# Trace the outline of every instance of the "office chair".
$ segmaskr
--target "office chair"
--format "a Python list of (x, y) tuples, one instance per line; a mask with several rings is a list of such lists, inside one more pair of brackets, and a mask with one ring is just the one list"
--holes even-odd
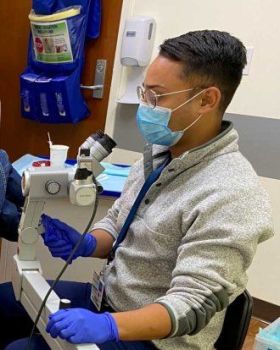
[(237, 297), (228, 307), (226, 313), (222, 330), (220, 335), (218, 339), (215, 344), (215, 349), (220, 350), (241, 350), (247, 333), (252, 313), (253, 304), (253, 300), (251, 296), (246, 289), (242, 294)]

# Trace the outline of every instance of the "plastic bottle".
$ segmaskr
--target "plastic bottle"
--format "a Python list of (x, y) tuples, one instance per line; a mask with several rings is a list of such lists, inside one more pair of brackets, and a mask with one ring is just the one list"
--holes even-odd
[(29, 95), (29, 90), (24, 90), (22, 93), (22, 98), (24, 111), (26, 112), (30, 112), (30, 108)]
[(41, 109), (43, 116), (49, 116), (49, 112), (48, 108), (47, 97), (46, 93), (40, 93), (40, 103)]
[(62, 94), (57, 92), (56, 91), (55, 96), (56, 96), (57, 106), (59, 113), (60, 116), (65, 116), (66, 114), (65, 109), (63, 103)]

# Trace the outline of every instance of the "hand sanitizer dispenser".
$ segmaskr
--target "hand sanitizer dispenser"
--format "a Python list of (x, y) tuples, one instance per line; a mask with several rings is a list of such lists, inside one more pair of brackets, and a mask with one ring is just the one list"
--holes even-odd
[(121, 64), (125, 66), (138, 66), (142, 67), (147, 66), (151, 58), (154, 40), (155, 26), (155, 21), (153, 18), (144, 16), (140, 16), (136, 17), (132, 17), (126, 20), (125, 28), (123, 36), (122, 46), (121, 51)]
[(154, 42), (156, 22), (152, 17), (144, 16), (135, 16), (127, 19), (125, 25), (122, 41), (120, 61), (122, 65), (126, 67), (126, 90), (123, 96), (119, 99), (119, 103), (135, 104), (139, 103), (136, 91), (137, 86), (142, 84), (144, 77), (144, 73), (145, 67), (149, 64), (152, 54)]

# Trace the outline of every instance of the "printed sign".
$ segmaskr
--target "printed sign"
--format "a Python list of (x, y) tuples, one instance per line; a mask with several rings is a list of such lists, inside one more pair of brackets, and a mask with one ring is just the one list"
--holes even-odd
[(67, 23), (66, 21), (57, 21), (53, 22), (40, 23), (36, 22), (31, 22), (31, 27), (35, 52), (36, 60), (41, 62), (48, 63), (60, 63), (73, 62), (73, 58)]

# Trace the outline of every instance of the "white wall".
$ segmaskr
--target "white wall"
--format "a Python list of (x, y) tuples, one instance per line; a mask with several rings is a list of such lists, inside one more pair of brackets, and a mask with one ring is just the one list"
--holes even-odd
[(155, 57), (158, 52), (158, 48), (164, 39), (176, 36), (192, 30), (211, 29), (224, 30), (239, 38), (247, 46), (253, 46), (255, 49), (249, 76), (245, 76), (228, 112), (243, 114), (280, 118), (278, 96), (280, 78), (279, 61), (280, 52), (279, 39), (280, 30), (279, 25), (280, 2), (276, 0), (237, 0), (233, 1), (227, 0), (198, 0), (134, 0), (134, 6), (130, 5), (131, 15), (148, 15), (154, 17), (157, 23), (157, 28), (154, 52)]
[[(130, 16), (145, 15), (154, 17), (157, 25), (153, 57), (157, 55), (159, 45), (167, 38), (173, 37), (192, 30), (207, 29), (215, 29), (227, 31), (241, 39), (246, 47), (255, 47), (249, 75), (244, 77), (232, 102), (227, 112), (249, 115), (276, 118), (280, 119), (278, 96), (280, 81), (279, 59), (280, 55), (279, 35), (280, 33), (279, 24), (280, 2), (276, 0), (237, 0), (233, 1), (225, 0), (198, 1), (194, 0), (123, 0), (123, 6), (112, 81), (112, 85), (108, 108), (106, 131), (112, 135), (115, 125), (115, 114), (118, 98), (122, 96), (125, 89), (128, 68), (121, 66), (119, 60), (121, 41), (125, 19)], [(136, 154), (130, 154), (127, 159), (131, 163), (140, 156)], [(116, 150), (113, 155), (117, 161), (121, 158)]]
[(272, 202), (273, 214), (275, 230), (275, 236), (271, 239), (259, 245), (253, 263), (248, 272), (249, 279), (248, 288), (252, 295), (262, 300), (264, 300), (277, 305), (280, 305), (280, 272), (279, 268), (280, 264), (280, 256), (279, 252), (280, 242), (280, 198), (280, 181), (278, 180), (266, 178), (261, 178), (262, 185), (263, 185), (269, 194)]
[(239, 38), (247, 46), (253, 46), (255, 50), (249, 76), (245, 76), (228, 112), (243, 114), (280, 118), (278, 98), (280, 83), (279, 59), (280, 53), (279, 39), (280, 31), (279, 22), (280, 4), (279, 0), (237, 0), (233, 1), (225, 0), (198, 0), (135, 0), (133, 15), (147, 15), (155, 17), (158, 25), (154, 54), (157, 55), (157, 48), (164, 39), (182, 34), (191, 30), (210, 29), (224, 30)]
[[(126, 86), (127, 68), (122, 67), (119, 62), (119, 55), (125, 19), (130, 16), (143, 15), (151, 16), (155, 18), (157, 25), (153, 57), (157, 55), (159, 46), (165, 39), (179, 35), (192, 30), (209, 29), (224, 30), (239, 38), (248, 47), (254, 47), (254, 53), (251, 64), (249, 75), (244, 77), (232, 102), (228, 109), (228, 112), (247, 115), (280, 119), (279, 95), (280, 79), (279, 59), (280, 54), (279, 36), (280, 32), (279, 25), (280, 1), (276, 0), (230, 0), (200, 0), (124, 0), (117, 48), (106, 125), (106, 131), (112, 135), (115, 127), (115, 113), (117, 105), (116, 100), (122, 96)], [(280, 231), (279, 213), (280, 209), (280, 180), (263, 178), (262, 182), (272, 198), (274, 214), (274, 221), (276, 236), (268, 242), (260, 245), (255, 259), (249, 271), (249, 289), (255, 297), (280, 305), (280, 279), (278, 246), (280, 248), (280, 239), (277, 235)], [(132, 163), (140, 157), (140, 153), (116, 150), (111, 157), (111, 161), (116, 161)]]

